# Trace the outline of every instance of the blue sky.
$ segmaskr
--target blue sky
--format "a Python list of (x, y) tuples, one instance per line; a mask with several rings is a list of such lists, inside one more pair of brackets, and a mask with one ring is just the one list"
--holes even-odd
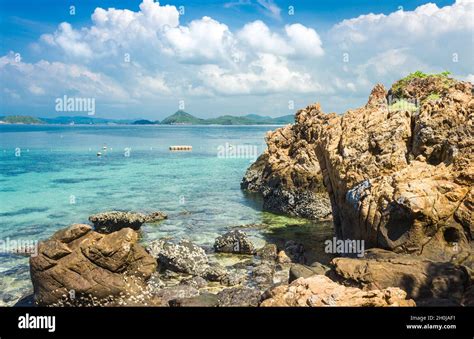
[[(40, 116), (65, 115), (55, 110), (55, 99), (64, 95), (79, 97), (93, 97), (97, 104), (97, 116), (106, 117), (162, 119), (184, 104), (186, 111), (205, 117), (229, 114), (236, 115), (254, 113), (276, 116), (292, 113), (297, 109), (316, 101), (321, 102), (324, 110), (342, 112), (349, 108), (363, 104), (372, 86), (379, 81), (387, 86), (396, 79), (418, 68), (431, 73), (449, 69), (458, 78), (473, 81), (473, 3), (465, 0), (451, 1), (313, 1), (232, 0), (228, 1), (162, 1), (158, 4), (150, 1), (76, 1), (74, 15), (70, 15), (70, 1), (12, 1), (0, 0), (0, 83), (1, 97), (0, 114), (28, 114)], [(294, 13), (288, 13), (290, 6), (294, 9)]]

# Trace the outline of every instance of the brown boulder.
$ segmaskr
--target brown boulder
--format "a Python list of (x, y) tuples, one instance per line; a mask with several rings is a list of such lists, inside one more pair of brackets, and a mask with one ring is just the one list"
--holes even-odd
[(364, 291), (355, 287), (348, 287), (341, 285), (322, 275), (314, 275), (307, 278), (300, 278), (287, 285), (279, 285), (267, 291), (264, 295), (265, 300), (259, 306), (359, 306), (363, 307), (372, 306), (415, 306), (415, 301), (406, 299), (406, 294), (402, 289), (390, 287), (382, 290)]
[(278, 129), (273, 132), (268, 132), (266, 138), (268, 148), (247, 171), (241, 183), (241, 188), (251, 192), (261, 193), (264, 202), (263, 206), (264, 210), (315, 219), (329, 219), (331, 215), (331, 208), (329, 199), (324, 189), (320, 168), (315, 154), (314, 141), (311, 136), (306, 134), (306, 127), (299, 124), (293, 124)]
[(30, 258), (30, 271), (34, 289), (35, 300), (37, 304), (42, 305), (62, 304), (64, 302), (71, 305), (85, 305), (91, 300), (110, 300), (120, 295), (137, 292), (144, 288), (145, 282), (156, 269), (156, 260), (147, 253), (137, 242), (137, 234), (131, 228), (125, 228), (110, 234), (103, 234), (93, 231), (90, 225), (76, 224), (57, 232), (49, 239), (39, 244), (38, 255)]
[(369, 254), (369, 258), (360, 259), (346, 258), (336, 258), (332, 260), (331, 265), (338, 278), (346, 283), (369, 290), (393, 287), (398, 287), (407, 292), (408, 297), (418, 301), (424, 299), (449, 299), (459, 303), (470, 279), (466, 269), (448, 262), (437, 262), (408, 255), (399, 255), (386, 251), (376, 251), (376, 254)]

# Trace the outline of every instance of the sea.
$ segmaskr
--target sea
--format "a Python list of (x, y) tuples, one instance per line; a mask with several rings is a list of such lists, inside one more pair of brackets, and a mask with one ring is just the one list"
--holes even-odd
[[(332, 225), (327, 222), (316, 223), (303, 219), (278, 215), (263, 211), (261, 198), (254, 194), (249, 194), (240, 190), (240, 183), (247, 169), (265, 149), (265, 133), (279, 126), (251, 126), (77, 125), (0, 125), (0, 305), (13, 305), (22, 297), (32, 292), (27, 256), (10, 252), (13, 244), (34, 244), (51, 236), (55, 231), (75, 223), (88, 223), (88, 217), (95, 213), (113, 210), (145, 212), (162, 211), (168, 214), (168, 219), (158, 224), (145, 224), (141, 229), (141, 240), (143, 244), (162, 237), (191, 240), (209, 250), (217, 236), (236, 227), (243, 227), (258, 247), (268, 242), (281, 243), (289, 239), (301, 242), (316, 250), (311, 252), (312, 259), (320, 260), (325, 254), (317, 249), (324, 248), (323, 241), (332, 236)], [(192, 146), (192, 151), (170, 151), (169, 147), (178, 145)]]

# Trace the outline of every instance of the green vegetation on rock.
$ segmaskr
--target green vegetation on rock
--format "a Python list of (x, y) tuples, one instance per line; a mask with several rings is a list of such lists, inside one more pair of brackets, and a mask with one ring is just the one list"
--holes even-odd
[(392, 111), (408, 111), (413, 112), (417, 110), (418, 108), (416, 104), (407, 101), (403, 99), (400, 99), (393, 103), (394, 104), (389, 105), (389, 110)]
[(416, 71), (399, 80), (392, 85), (390, 93), (391, 100), (409, 99), (409, 101), (417, 100), (422, 103), (430, 101), (434, 101), (440, 99), (444, 94), (452, 85), (456, 81), (448, 76), (452, 73), (448, 71), (434, 74), (428, 74), (420, 71)]

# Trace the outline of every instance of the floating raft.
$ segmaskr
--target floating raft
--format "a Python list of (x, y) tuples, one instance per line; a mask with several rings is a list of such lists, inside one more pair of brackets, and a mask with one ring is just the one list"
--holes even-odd
[(186, 145), (176, 145), (174, 146), (170, 146), (169, 149), (171, 151), (190, 151), (192, 150), (192, 146)]

